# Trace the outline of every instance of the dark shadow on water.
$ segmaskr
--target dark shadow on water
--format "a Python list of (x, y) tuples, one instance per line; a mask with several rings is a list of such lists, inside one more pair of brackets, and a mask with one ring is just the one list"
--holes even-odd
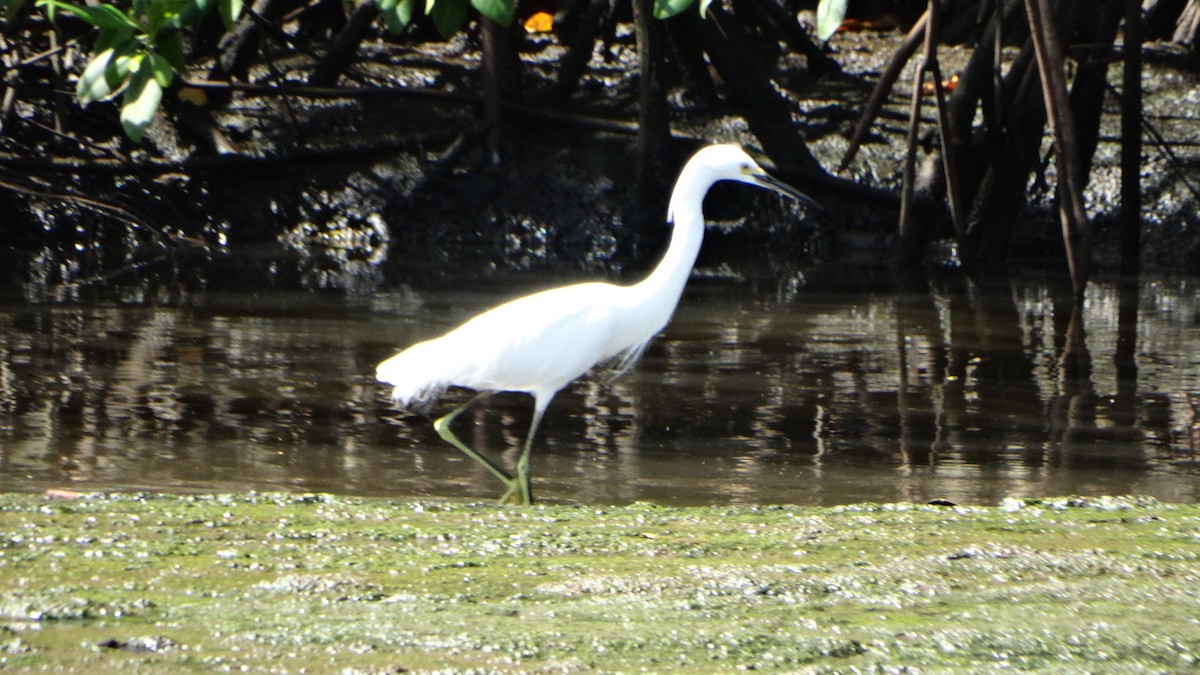
[[(774, 283), (724, 278), (693, 280), (673, 322), (634, 370), (615, 382), (584, 379), (560, 393), (548, 413), (534, 456), (535, 489), (545, 500), (578, 502), (755, 503), (837, 504), (846, 502), (945, 499), (964, 504), (1073, 493), (1135, 493), (1188, 502), (1200, 499), (1197, 412), (1200, 402), (1200, 279), (1095, 282), (1078, 314), (1052, 283), (1033, 275), (977, 284), (953, 275), (896, 288), (838, 278), (794, 278)], [(452, 280), (353, 294), (270, 290), (240, 294), (211, 288), (169, 297), (7, 298), (0, 307), (0, 490), (40, 490), (53, 487), (221, 491), (281, 489), (409, 497), (492, 498), (500, 493), (491, 476), (440, 442), (427, 419), (396, 411), (372, 377), (375, 364), (406, 344), (441, 333), (476, 311), (537, 287), (539, 282), (524, 274), (512, 283), (496, 278), (463, 291)], [(530, 415), (530, 401), (522, 395), (502, 395), (459, 419), (460, 437), (512, 463)]]

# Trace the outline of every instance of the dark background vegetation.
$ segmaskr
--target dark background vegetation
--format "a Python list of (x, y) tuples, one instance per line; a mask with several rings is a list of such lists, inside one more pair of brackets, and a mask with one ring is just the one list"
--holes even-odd
[[(850, 2), (845, 29), (825, 45), (811, 31), (814, 1), (728, 0), (663, 19), (648, 0), (541, 0), (519, 3), (508, 27), (470, 10), (456, 31), (417, 10), (410, 25), (393, 32), (374, 0), (258, 0), (232, 20), (216, 10), (178, 32), (182, 59), (138, 142), (122, 124), (122, 90), (82, 108), (74, 89), (97, 47), (97, 28), (70, 12), (9, 0), (0, 38), (4, 74), (0, 104), (0, 231), (8, 283), (41, 289), (78, 289), (149, 274), (173, 284), (258, 283), (217, 272), (222, 254), (249, 246), (280, 243), (309, 264), (285, 269), (265, 263), (279, 283), (364, 288), (449, 267), (568, 268), (616, 272), (652, 261), (666, 234), (659, 225), (674, 170), (693, 148), (710, 141), (738, 141), (761, 151), (781, 177), (804, 188), (827, 207), (822, 214), (803, 214), (762, 200), (769, 224), (805, 219), (800, 227), (723, 228), (711, 239), (732, 250), (769, 248), (764, 265), (833, 260), (829, 240), (867, 242), (875, 265), (903, 273), (938, 263), (985, 275), (1016, 260), (1048, 260), (1070, 277), (1078, 297), (1094, 264), (1133, 273), (1145, 262), (1190, 272), (1200, 267), (1196, 205), (1197, 0), (975, 0)], [(539, 11), (554, 17), (549, 31), (526, 30), (526, 22)], [(722, 221), (738, 212), (713, 205), (711, 215)]]

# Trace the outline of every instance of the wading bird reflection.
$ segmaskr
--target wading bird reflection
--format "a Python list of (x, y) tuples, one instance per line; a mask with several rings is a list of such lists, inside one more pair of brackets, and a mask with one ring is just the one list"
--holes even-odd
[[(508, 487), (500, 501), (532, 502), (529, 464), (532, 441), (548, 404), (563, 387), (600, 363), (612, 363), (618, 373), (633, 364), (649, 342), (670, 320), (700, 249), (705, 224), (702, 209), (703, 199), (714, 182), (729, 180), (769, 189), (811, 206), (816, 204), (802, 193), (770, 176), (741, 148), (731, 145), (712, 145), (698, 151), (681, 170), (669, 201), (668, 220), (674, 228), (665, 256), (647, 278), (630, 286), (596, 282), (574, 284), (521, 297), (482, 313), (440, 337), (416, 344), (378, 365), (377, 380), (394, 386), (393, 397), (400, 406), (428, 403), (452, 386), (474, 389), (481, 394), (434, 422), (435, 431), (445, 440), (489, 470)], [(534, 398), (534, 413), (514, 473), (460, 441), (450, 429), (453, 420), (479, 398), (498, 391), (528, 392)]]

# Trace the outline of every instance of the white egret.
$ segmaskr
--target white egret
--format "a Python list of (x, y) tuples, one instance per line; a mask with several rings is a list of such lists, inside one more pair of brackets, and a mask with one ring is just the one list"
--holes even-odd
[[(613, 363), (618, 373), (632, 365), (648, 343), (670, 320), (700, 249), (705, 224), (701, 205), (712, 184), (727, 179), (769, 189), (815, 207), (815, 203), (802, 193), (767, 174), (743, 149), (733, 145), (714, 145), (699, 150), (681, 170), (669, 203), (667, 218), (674, 227), (668, 249), (658, 266), (643, 280), (630, 286), (596, 282), (575, 284), (528, 295), (486, 311), (440, 337), (416, 344), (378, 365), (377, 380), (394, 386), (393, 397), (401, 407), (432, 401), (453, 385), (481, 392), (474, 399), (433, 422), (440, 437), (488, 469), (508, 487), (500, 502), (515, 500), (531, 504), (529, 460), (532, 441), (548, 404), (562, 388), (600, 363)], [(493, 460), (463, 444), (450, 429), (451, 422), (477, 399), (497, 391), (527, 392), (534, 397), (533, 416), (513, 476)]]

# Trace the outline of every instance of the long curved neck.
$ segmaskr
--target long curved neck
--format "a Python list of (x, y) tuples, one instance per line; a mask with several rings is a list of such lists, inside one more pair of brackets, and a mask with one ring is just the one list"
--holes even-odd
[(702, 242), (705, 225), (702, 209), (703, 199), (711, 183), (690, 175), (696, 168), (690, 164), (683, 169), (676, 186), (687, 186), (682, 190), (677, 188), (672, 195), (668, 210), (668, 219), (674, 227), (667, 251), (655, 269), (643, 280), (631, 288), (639, 303), (653, 309), (650, 313), (655, 314), (655, 325), (651, 330), (656, 333), (668, 321), (676, 306), (696, 260)]
[(674, 308), (690, 275), (702, 243), (705, 225), (702, 210), (703, 193), (696, 195), (673, 195), (668, 211), (668, 219), (673, 229), (668, 249), (656, 267), (638, 286), (643, 288), (648, 296), (670, 299), (670, 307)]

